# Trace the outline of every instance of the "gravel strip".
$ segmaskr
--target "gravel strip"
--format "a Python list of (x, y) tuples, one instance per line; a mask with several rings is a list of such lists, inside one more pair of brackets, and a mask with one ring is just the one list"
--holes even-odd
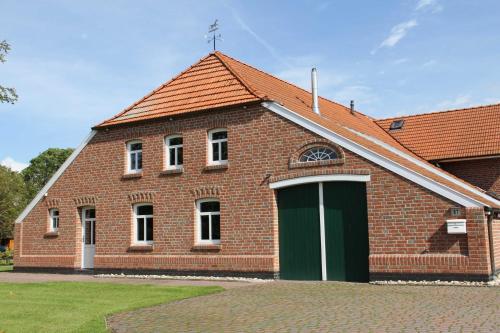
[(458, 286), (481, 287), (500, 287), (500, 273), (492, 280), (487, 282), (467, 281), (442, 281), (438, 280), (434, 281), (411, 281), (413, 280), (407, 281), (400, 280), (390, 281), (373, 281), (369, 283), (376, 285), (424, 285), (447, 286)]
[(123, 273), (119, 274), (97, 274), (93, 277), (100, 278), (125, 278), (148, 279), (153, 279), (176, 280), (197, 280), (220, 281), (231, 281), (260, 283), (269, 282), (275, 280), (269, 280), (254, 278), (232, 277), (203, 276), (194, 276), (188, 275), (184, 276), (176, 275), (142, 275), (126, 274)]

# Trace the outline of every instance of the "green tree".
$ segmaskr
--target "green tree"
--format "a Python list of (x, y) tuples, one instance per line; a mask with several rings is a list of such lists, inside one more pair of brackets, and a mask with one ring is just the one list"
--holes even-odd
[[(18, 96), (15, 89), (14, 88), (10, 88), (4, 87), (0, 85), (0, 103), (9, 103), (13, 104), (18, 100)], [(4, 41), (0, 41), (0, 63), (4, 63), (6, 60), (6, 56), (10, 49), (10, 45), (6, 42), (8, 41), (2, 40)]]
[(26, 188), (22, 176), (18, 173), (4, 166), (0, 166), (0, 239), (5, 238), (9, 238), (13, 236), (13, 231), (14, 221), (24, 208), (26, 204)]
[(30, 201), (38, 193), (70, 155), (74, 150), (71, 148), (62, 149), (56, 148), (49, 148), (30, 161), (30, 165), (21, 172), (25, 182), (27, 190), (28, 198)]

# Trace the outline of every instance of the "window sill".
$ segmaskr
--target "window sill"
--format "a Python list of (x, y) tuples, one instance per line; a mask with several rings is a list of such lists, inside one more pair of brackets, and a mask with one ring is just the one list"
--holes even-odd
[(154, 250), (153, 244), (135, 244), (130, 246), (129, 245), (128, 252), (150, 252)]
[(59, 236), (59, 232), (57, 231), (49, 231), (51, 232), (46, 232), (43, 237), (46, 238), (55, 238)]
[(221, 250), (222, 249), (222, 245), (220, 244), (195, 244), (191, 249), (191, 251), (195, 252), (204, 251), (217, 252)]
[(229, 165), (230, 164), (226, 163), (224, 164), (214, 164), (208, 165), (203, 168), (203, 171), (223, 170), (224, 170), (228, 169)]
[(181, 167), (182, 168), (168, 169), (164, 170), (160, 172), (160, 176), (178, 175), (183, 173), (184, 171), (185, 170)]
[(131, 173), (125, 174), (120, 178), (123, 180), (134, 179), (141, 178), (142, 176), (142, 172), (137, 172), (139, 173)]

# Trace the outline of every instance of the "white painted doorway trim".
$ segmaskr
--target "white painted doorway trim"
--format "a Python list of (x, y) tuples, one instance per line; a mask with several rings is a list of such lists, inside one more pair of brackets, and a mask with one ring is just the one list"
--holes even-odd
[(90, 230), (91, 244), (93, 247), (92, 255), (95, 257), (95, 240), (94, 235), (96, 222), (96, 218), (86, 218), (86, 212), (89, 210), (94, 210), (95, 212), (95, 207), (83, 207), (81, 213), (81, 228), (82, 232), (81, 243), (81, 269), (94, 269), (94, 259), (92, 259), (92, 265), (86, 265), (87, 258), (86, 257), (87, 253), (86, 248), (87, 244), (85, 244), (86, 230), (86, 222), (90, 220), (91, 232)]
[(289, 179), (270, 183), (269, 186), (272, 189), (277, 189), (292, 186), (311, 183), (316, 183), (338, 181), (365, 182), (370, 182), (370, 175), (362, 175), (340, 174), (334, 175), (326, 175), (308, 176)]
[(320, 228), (320, 235), (321, 257), (322, 280), (325, 281), (327, 280), (327, 274), (326, 251), (326, 244), (325, 221), (324, 207), (323, 190), (323, 184), (321, 181), (318, 185), (319, 193), (319, 206)]

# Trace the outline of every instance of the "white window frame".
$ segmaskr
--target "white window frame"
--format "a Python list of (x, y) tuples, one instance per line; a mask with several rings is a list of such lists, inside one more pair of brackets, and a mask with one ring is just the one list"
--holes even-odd
[[(83, 236), (83, 245), (94, 245), (95, 247), (95, 230), (96, 217), (92, 218), (86, 216), (87, 211), (94, 210), (94, 214), (95, 212), (95, 207), (84, 207), (82, 210), (82, 222), (84, 226), (84, 230), (85, 232)], [(86, 231), (86, 222), (90, 222), (90, 227), (91, 225), (90, 232), (90, 243), (88, 244), (85, 243), (86, 239), (85, 235)]]
[[(218, 128), (216, 129), (210, 130), (208, 133), (208, 164), (211, 165), (223, 165), (228, 164), (228, 159), (224, 160), (220, 159), (216, 161), (213, 160), (213, 143), (218, 143), (218, 146), (219, 158), (221, 158), (222, 152), (222, 144), (220, 143), (226, 142), (229, 151), (228, 138), (228, 132), (226, 128)], [(212, 139), (212, 135), (215, 133), (220, 132), (224, 132), (222, 131), (226, 132), (227, 137), (224, 139), (215, 139), (217, 140)]]
[[(133, 207), (133, 225), (134, 223), (133, 230), (134, 230), (133, 237), (133, 244), (138, 245), (152, 245), (154, 241), (154, 206), (153, 209), (153, 214), (143, 215), (139, 215), (138, 212), (139, 207), (146, 206), (153, 206), (153, 204), (149, 203), (138, 203), (140, 204), (135, 204)], [(147, 231), (147, 219), (152, 217), (153, 221), (153, 239), (152, 241), (144, 240), (138, 240), (138, 218), (144, 218), (144, 236), (146, 239)]]
[[(52, 208), (50, 209), (49, 210), (49, 230), (52, 232), (57, 232), (59, 228), (60, 217), (60, 213), (58, 208)], [(57, 211), (59, 213), (56, 215), (53, 213)], [(57, 227), (54, 226), (54, 224), (57, 224)], [(56, 223), (53, 222), (57, 221), (56, 222)]]
[[(201, 212), (201, 204), (208, 202), (219, 202), (219, 208), (220, 206), (220, 200), (215, 198), (211, 198), (207, 199), (203, 199), (197, 200), (196, 205), (197, 214), (196, 223), (196, 231), (197, 235), (196, 238), (196, 243), (202, 245), (217, 245), (221, 243), (221, 239), (215, 240), (211, 239), (212, 237), (212, 216), (216, 215), (220, 216), (220, 207), (218, 212)], [(201, 216), (209, 216), (209, 240), (203, 240), (201, 236), (202, 232), (201, 223)], [(219, 217), (220, 224), (222, 222)], [(221, 231), (221, 224), (219, 227)]]
[[(178, 164), (178, 154), (179, 148), (183, 148), (183, 143), (181, 144), (174, 145), (170, 145), (169, 140), (179, 138), (183, 139), (183, 135), (172, 135), (170, 136), (165, 137), (165, 169), (170, 170), (182, 169), (183, 168), (183, 164)], [(175, 150), (175, 156), (174, 161), (175, 159), (175, 163), (174, 165), (170, 165), (170, 152), (171, 148)]]
[(141, 152), (141, 157), (142, 162), (141, 163), (143, 162), (143, 149), (142, 145), (140, 150), (132, 150), (132, 145), (140, 143), (141, 145), (143, 144), (141, 140), (135, 140), (127, 142), (127, 173), (133, 174), (136, 173), (141, 173), (142, 171), (142, 164), (140, 169), (131, 169), (131, 155), (133, 154), (137, 154), (135, 155), (136, 165), (138, 164), (137, 152)]

